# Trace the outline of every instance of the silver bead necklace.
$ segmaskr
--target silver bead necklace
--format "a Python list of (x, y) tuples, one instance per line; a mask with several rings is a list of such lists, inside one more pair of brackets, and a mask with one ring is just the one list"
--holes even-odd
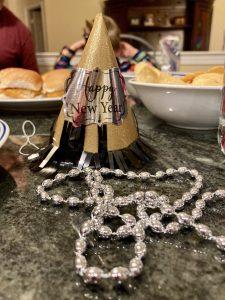
[[(202, 239), (213, 241), (220, 250), (225, 251), (225, 236), (214, 236), (209, 227), (203, 224), (195, 222), (201, 218), (206, 204), (214, 199), (225, 199), (225, 190), (217, 190), (214, 192), (206, 192), (199, 199), (195, 201), (195, 207), (190, 214), (183, 212), (184, 206), (198, 196), (203, 186), (203, 177), (199, 174), (197, 170), (190, 170), (185, 167), (181, 167), (177, 169), (167, 169), (166, 172), (160, 171), (153, 175), (148, 172), (142, 172), (138, 174), (132, 171), (125, 173), (121, 169), (112, 170), (107, 168), (103, 168), (96, 170), (89, 168), (82, 170), (75, 168), (70, 170), (67, 174), (63, 173), (58, 173), (54, 179), (47, 179), (43, 181), (41, 185), (37, 187), (37, 193), (42, 203), (51, 202), (56, 206), (66, 204), (70, 207), (74, 207), (83, 204), (89, 207), (94, 206), (89, 220), (84, 222), (80, 227), (79, 236), (75, 243), (75, 267), (78, 274), (83, 277), (86, 283), (98, 283), (102, 280), (111, 278), (119, 282), (121, 282), (131, 277), (136, 277), (142, 272), (143, 266), (142, 260), (146, 253), (147, 249), (145, 242), (146, 230), (148, 227), (154, 232), (164, 234), (176, 234), (181, 228), (188, 227), (193, 228)], [(106, 272), (98, 267), (92, 266), (88, 266), (87, 261), (84, 255), (88, 244), (88, 235), (93, 232), (97, 232), (98, 236), (105, 239), (112, 238), (120, 239), (131, 236), (135, 239), (134, 252), (134, 256), (130, 261), (127, 267), (117, 266), (111, 270)], [(130, 180), (136, 179), (146, 181), (152, 178), (159, 180), (180, 175), (187, 175), (195, 181), (189, 191), (184, 193), (181, 198), (176, 200), (171, 204), (168, 197), (164, 195), (159, 195), (154, 191), (139, 191), (126, 196), (121, 196), (115, 197), (113, 187), (105, 182), (103, 177), (111, 175), (120, 178), (126, 178)], [(80, 199), (74, 196), (65, 199), (60, 195), (54, 195), (50, 196), (47, 190), (69, 178), (75, 178), (79, 176), (84, 176), (88, 189), (88, 196), (83, 199)], [(119, 217), (123, 223), (115, 232), (110, 227), (105, 224), (105, 219)], [(131, 204), (135, 206), (137, 218), (128, 213), (120, 214), (119, 208)], [(173, 216), (177, 220), (164, 225), (161, 220), (166, 216)], [(160, 210), (149, 215), (146, 210), (150, 208)]]

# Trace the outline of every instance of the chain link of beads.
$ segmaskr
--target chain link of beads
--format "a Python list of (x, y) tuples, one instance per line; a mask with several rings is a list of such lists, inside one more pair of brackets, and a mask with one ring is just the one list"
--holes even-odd
[[(214, 192), (207, 192), (203, 194), (201, 198), (195, 201), (195, 207), (190, 214), (183, 212), (184, 206), (198, 196), (203, 184), (203, 177), (199, 174), (197, 170), (190, 170), (185, 167), (175, 169), (169, 168), (165, 172), (159, 171), (154, 175), (147, 172), (136, 173), (132, 171), (125, 173), (121, 169), (111, 170), (107, 168), (102, 168), (98, 171), (87, 168), (83, 170), (75, 169), (70, 170), (68, 174), (60, 173), (56, 175), (54, 179), (50, 179), (44, 180), (42, 184), (37, 187), (37, 192), (42, 202), (51, 202), (55, 205), (67, 204), (72, 208), (82, 203), (88, 206), (94, 206), (91, 212), (91, 217), (81, 225), (78, 238), (75, 243), (75, 267), (78, 274), (84, 278), (85, 282), (90, 283), (97, 283), (103, 279), (111, 278), (120, 282), (125, 280), (129, 277), (134, 277), (139, 275), (143, 268), (143, 264), (142, 260), (147, 250), (145, 242), (146, 230), (148, 228), (155, 232), (163, 234), (174, 234), (184, 227), (189, 227), (194, 228), (197, 233), (201, 238), (215, 242), (217, 247), (221, 250), (225, 251), (225, 236), (214, 236), (208, 226), (195, 222), (201, 218), (204, 209), (208, 202), (214, 199), (225, 199), (225, 190), (218, 190)], [(88, 266), (87, 261), (84, 255), (88, 244), (88, 235), (93, 232), (97, 232), (100, 238), (116, 238), (121, 239), (131, 236), (135, 239), (134, 250), (135, 256), (131, 259), (127, 267), (117, 266), (108, 272), (104, 272), (101, 268)], [(189, 191), (184, 193), (181, 198), (176, 200), (171, 204), (167, 196), (158, 194), (154, 191), (138, 191), (126, 196), (114, 197), (114, 190), (111, 185), (106, 184), (103, 177), (112, 176), (119, 178), (126, 178), (129, 180), (139, 180), (146, 181), (152, 178), (157, 180), (161, 180), (178, 175), (185, 175), (190, 177), (195, 180)], [(60, 195), (56, 195), (50, 196), (47, 190), (61, 183), (69, 178), (74, 178), (83, 176), (88, 188), (88, 196), (81, 200), (75, 196), (65, 199)], [(105, 219), (112, 218), (119, 217), (124, 224), (115, 231), (105, 224)], [(119, 207), (130, 205), (132, 203), (136, 208), (137, 220), (133, 215), (126, 213), (120, 214)], [(174, 216), (176, 220), (164, 225), (162, 221), (164, 216)], [(155, 212), (149, 215), (146, 209), (158, 209), (160, 212)]]
[[(96, 204), (100, 201), (106, 200), (108, 198), (108, 200), (113, 200), (114, 192), (112, 186), (102, 184), (103, 179), (102, 175), (104, 176), (109, 175), (113, 175), (116, 177), (122, 177), (126, 178), (130, 180), (138, 179), (145, 181), (150, 178), (154, 178), (158, 180), (162, 180), (164, 178), (173, 176), (178, 175), (188, 174), (195, 179), (195, 184), (190, 191), (183, 194), (182, 198), (175, 201), (174, 206), (176, 210), (184, 208), (185, 203), (191, 201), (193, 197), (197, 195), (203, 186), (203, 178), (199, 175), (197, 170), (189, 170), (185, 167), (182, 167), (177, 170), (175, 169), (167, 169), (166, 172), (158, 171), (154, 176), (148, 172), (142, 172), (138, 174), (132, 171), (129, 171), (126, 173), (119, 169), (113, 170), (106, 168), (101, 168), (100, 171), (89, 168), (82, 170), (75, 168), (70, 170), (68, 174), (62, 173), (57, 174), (54, 179), (47, 179), (42, 182), (42, 185), (37, 187), (37, 192), (42, 202), (52, 201), (54, 205), (60, 205), (66, 203), (73, 207), (81, 203), (85, 203), (91, 205)], [(50, 196), (46, 190), (52, 188), (56, 184), (60, 184), (68, 178), (75, 178), (83, 175), (85, 175), (85, 180), (90, 190), (90, 197), (81, 200), (76, 197), (70, 197), (67, 199), (63, 199), (62, 195), (56, 195)], [(133, 197), (140, 198), (139, 201), (141, 201), (144, 196), (148, 197), (148, 193), (154, 191), (150, 191), (145, 193), (143, 192), (136, 192), (135, 195), (130, 195), (122, 202), (122, 197), (118, 197), (114, 199), (116, 201), (118, 206), (126, 205), (126, 202), (132, 202)], [(101, 192), (104, 193), (104, 199), (99, 199), (99, 195)], [(165, 195), (160, 197), (166, 197)]]
[(66, 199), (65, 199), (60, 195), (58, 194), (50, 196), (46, 190), (50, 189), (51, 188), (55, 185), (57, 185), (61, 183), (67, 179), (68, 178), (75, 178), (83, 174), (83, 171), (82, 171), (78, 169), (71, 169), (68, 174), (62, 173), (58, 173), (55, 177), (54, 179), (47, 179), (43, 181), (41, 185), (38, 186), (36, 190), (41, 200), (41, 202), (48, 202), (52, 201), (53, 205), (58, 206), (56, 205), (68, 204), (69, 207), (74, 207), (81, 203), (84, 203), (84, 201), (75, 196), (71, 196)]
[[(125, 280), (129, 277), (134, 277), (140, 274), (142, 270), (143, 266), (142, 259), (146, 253), (146, 244), (142, 241), (145, 237), (145, 232), (141, 227), (139, 230), (138, 223), (133, 215), (127, 214), (120, 215), (117, 213), (115, 214), (113, 210), (112, 213), (107, 212), (107, 217), (111, 217), (118, 216), (123, 221), (125, 225), (120, 226), (114, 233), (111, 228), (103, 224), (103, 218), (99, 218), (92, 217), (92, 219), (87, 221), (82, 224), (80, 231), (80, 237), (76, 240), (75, 245), (75, 266), (76, 270), (79, 275), (84, 277), (85, 282), (90, 283), (98, 283), (102, 279), (112, 278), (113, 279), (120, 282)], [(101, 238), (108, 238), (112, 237), (117, 238), (123, 238), (128, 236), (132, 236), (135, 238), (134, 251), (135, 256), (130, 260), (128, 267), (114, 267), (110, 272), (105, 272), (101, 269), (97, 267), (87, 267), (87, 261), (84, 255), (87, 245), (88, 234), (95, 231), (96, 231)], [(142, 234), (142, 239), (140, 239), (140, 234)]]

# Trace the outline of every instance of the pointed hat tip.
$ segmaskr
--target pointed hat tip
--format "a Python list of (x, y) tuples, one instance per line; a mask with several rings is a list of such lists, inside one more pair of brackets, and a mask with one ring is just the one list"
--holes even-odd
[(94, 19), (94, 23), (93, 26), (94, 28), (95, 24), (100, 24), (101, 23), (102, 24), (103, 22), (105, 26), (105, 23), (104, 16), (102, 12), (101, 12), (97, 14), (96, 15)]
[(103, 14), (104, 13), (100, 12), (96, 14), (95, 19), (98, 18), (103, 18)]
[(117, 67), (118, 66), (114, 52), (108, 33), (103, 14), (102, 13), (98, 13), (95, 18), (91, 33), (88, 40), (84, 50), (80, 61), (78, 65), (79, 67), (84, 68), (90, 69), (99, 68), (102, 70), (106, 70), (110, 68)]

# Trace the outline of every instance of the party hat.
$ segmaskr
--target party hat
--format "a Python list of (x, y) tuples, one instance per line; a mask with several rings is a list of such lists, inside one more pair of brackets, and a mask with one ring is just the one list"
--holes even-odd
[[(81, 168), (93, 165), (98, 168), (103, 166), (107, 166), (111, 168), (119, 167), (126, 170), (129, 164), (133, 162), (147, 157), (143, 150), (143, 146), (138, 137), (137, 125), (134, 116), (128, 103), (127, 104), (125, 83), (118, 66), (117, 62), (102, 14), (98, 14), (95, 19), (93, 27), (79, 63), (77, 69), (72, 72), (67, 84), (66, 90), (63, 99), (63, 106), (55, 125), (51, 138), (50, 145), (42, 150), (35, 159), (35, 165), (38, 161), (38, 167), (43, 168), (48, 164), (53, 161), (59, 164), (71, 163), (75, 166)], [(34, 160), (34, 156), (29, 159)]]

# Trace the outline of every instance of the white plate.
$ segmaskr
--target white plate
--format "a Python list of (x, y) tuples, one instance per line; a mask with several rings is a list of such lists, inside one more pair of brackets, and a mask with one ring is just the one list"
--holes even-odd
[(182, 128), (206, 130), (217, 128), (219, 120), (220, 110), (223, 94), (223, 87), (217, 86), (206, 87), (186, 85), (178, 85), (158, 84), (144, 83), (138, 82), (133, 79), (129, 81), (136, 89), (139, 96), (146, 108), (156, 116), (171, 125)]
[(0, 149), (6, 141), (9, 135), (10, 131), (8, 126), (4, 121), (0, 120)]
[(39, 98), (31, 99), (1, 99), (0, 97), (0, 110), (9, 111), (52, 111), (56, 110), (60, 108), (62, 104), (62, 102), (61, 98), (43, 98), (37, 99)]

